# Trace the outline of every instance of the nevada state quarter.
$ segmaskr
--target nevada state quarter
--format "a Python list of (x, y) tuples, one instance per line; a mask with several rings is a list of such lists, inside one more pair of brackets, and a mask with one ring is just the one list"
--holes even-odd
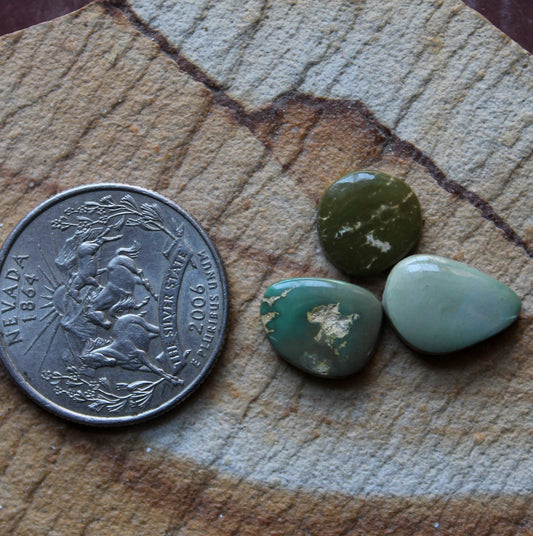
[(46, 409), (64, 418), (90, 425), (118, 425), (141, 421), (165, 411), (186, 398), (202, 381), (213, 365), (224, 341), (228, 314), (227, 286), (220, 258), (203, 230), (186, 212), (159, 195), (134, 187), (104, 184), (73, 189), (51, 198), (27, 215), (10, 235), (0, 251), (0, 351), (2, 360), (17, 383), (32, 399)]

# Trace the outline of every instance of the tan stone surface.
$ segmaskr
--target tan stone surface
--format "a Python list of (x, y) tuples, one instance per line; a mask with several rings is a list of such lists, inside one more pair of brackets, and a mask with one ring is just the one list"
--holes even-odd
[[(319, 97), (361, 100), (379, 121), (430, 155), (435, 164), (450, 178), (482, 196), (498, 211), (506, 211), (508, 223), (520, 233), (531, 232), (531, 219), (523, 216), (531, 211), (533, 196), (527, 179), (533, 173), (531, 155), (533, 151), (533, 95), (530, 89), (533, 78), (533, 57), (459, 0), (360, 0), (353, 2), (339, 0), (273, 1), (254, 0), (175, 2), (160, 0), (131, 0), (131, 5), (140, 18), (159, 31), (185, 56), (203, 70), (227, 92), (251, 110), (264, 105), (281, 95), (298, 91)], [(506, 187), (511, 179), (514, 188)]]
[[(523, 230), (513, 232), (508, 221), (527, 222), (528, 205), (494, 207), (484, 199), (482, 181), (475, 193), (440, 171), (432, 160), (377, 121), (355, 94), (342, 101), (303, 95), (275, 96), (272, 104), (250, 98), (245, 109), (236, 95), (213, 86), (218, 74), (192, 63), (142, 24), (128, 7), (92, 6), (76, 14), (0, 39), (0, 171), (2, 240), (25, 213), (54, 193), (76, 185), (104, 181), (134, 184), (154, 189), (180, 204), (204, 225), (225, 260), (232, 299), (228, 341), (213, 374), (195, 396), (165, 417), (142, 426), (116, 431), (86, 430), (58, 420), (41, 411), (16, 390), (4, 369), (0, 369), (0, 533), (25, 535), (200, 534), (522, 534), (532, 533), (532, 409), (531, 249)], [(257, 311), (265, 286), (284, 277), (310, 275), (344, 278), (320, 254), (314, 228), (315, 203), (326, 185), (354, 167), (375, 167), (405, 178), (419, 195), (424, 212), (424, 233), (417, 250), (461, 259), (508, 283), (524, 300), (520, 321), (500, 336), (451, 358), (437, 361), (421, 358), (405, 348), (385, 324), (376, 356), (360, 375), (338, 383), (318, 381), (297, 372), (276, 358), (262, 333)], [(528, 156), (516, 173), (503, 177), (504, 191), (522, 196), (532, 156)], [(228, 46), (241, 50), (250, 33), (228, 34)], [(375, 278), (363, 284), (380, 295), (384, 278)], [(438, 10), (442, 3), (420, 2), (419, 10)], [(205, 14), (214, 17), (220, 7), (205, 2)], [(525, 145), (531, 142), (530, 130), (522, 130)], [(316, 18), (300, 22), (316, 29)], [(284, 3), (273, 4), (280, 18)]]

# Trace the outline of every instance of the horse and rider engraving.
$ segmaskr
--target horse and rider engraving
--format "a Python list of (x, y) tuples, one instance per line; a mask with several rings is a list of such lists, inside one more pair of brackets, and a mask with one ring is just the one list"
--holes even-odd
[[(119, 367), (129, 370), (143, 370), (153, 372), (174, 383), (177, 379), (166, 371), (157, 362), (163, 354), (158, 355), (153, 363), (149, 357), (150, 342), (159, 335), (159, 327), (147, 321), (144, 317), (147, 311), (143, 309), (152, 298), (157, 301), (158, 297), (145, 274), (136, 261), (142, 248), (135, 239), (128, 247), (120, 247), (110, 254), (108, 246), (105, 256), (102, 252), (104, 245), (123, 239), (123, 235), (114, 233), (112, 227), (96, 230), (92, 229), (76, 233), (68, 239), (54, 261), (56, 266), (62, 273), (66, 282), (55, 289), (53, 303), (60, 317), (59, 324), (64, 331), (67, 342), (66, 362), (71, 362), (79, 358), (84, 368)], [(139, 302), (136, 296), (136, 290), (140, 286), (147, 293)], [(99, 268), (100, 259), (105, 258), (103, 268)]]
[(106, 267), (100, 273), (106, 272), (107, 276), (107, 283), (98, 293), (90, 306), (87, 314), (92, 321), (106, 328), (111, 326), (111, 321), (105, 317), (104, 310), (108, 312), (114, 318), (119, 312), (134, 309), (139, 309), (148, 303), (149, 297), (145, 298), (141, 303), (137, 304), (134, 295), (136, 285), (142, 285), (156, 301), (157, 297), (142, 269), (138, 268), (134, 260), (138, 255), (141, 246), (135, 241), (131, 248), (118, 248)]

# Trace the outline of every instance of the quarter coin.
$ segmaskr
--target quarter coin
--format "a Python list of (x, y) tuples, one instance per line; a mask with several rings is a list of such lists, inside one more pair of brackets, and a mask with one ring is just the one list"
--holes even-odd
[(144, 420), (171, 409), (196, 389), (211, 369), (224, 342), (228, 315), (227, 285), (221, 261), (213, 245), (201, 227), (181, 208), (157, 194), (131, 186), (103, 184), (69, 190), (46, 201), (26, 216), (10, 235), (0, 251), (0, 357), (17, 384), (38, 404), (59, 416), (88, 425), (122, 425)]

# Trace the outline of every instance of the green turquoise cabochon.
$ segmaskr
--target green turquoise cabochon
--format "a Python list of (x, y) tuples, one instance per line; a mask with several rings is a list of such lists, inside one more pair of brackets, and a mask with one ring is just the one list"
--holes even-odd
[(374, 349), (380, 329), (382, 317), (382, 308), (380, 302), (367, 290), (349, 283), (327, 279), (315, 278), (295, 278), (281, 281), (270, 286), (266, 291), (260, 308), (261, 318), (270, 342), (278, 353), (291, 364), (307, 372), (321, 377), (336, 378), (345, 377), (358, 371), (366, 364)]
[(418, 240), (421, 231), (422, 223), (420, 204), (414, 192), (404, 181), (381, 172), (373, 171), (357, 171), (344, 176), (329, 187), (323, 195), (318, 206), (317, 227), (320, 241), (327, 256), (338, 268), (352, 275), (365, 276), (378, 274), (391, 267), (409, 252)]
[(460, 350), (484, 340), (508, 327), (518, 317), (521, 307), (520, 299), (509, 287), (480, 271), (459, 262), (433, 255), (413, 255), (399, 262), (389, 274), (383, 296), (383, 306), (394, 328), (407, 344), (421, 352), (431, 354), (443, 354)]

